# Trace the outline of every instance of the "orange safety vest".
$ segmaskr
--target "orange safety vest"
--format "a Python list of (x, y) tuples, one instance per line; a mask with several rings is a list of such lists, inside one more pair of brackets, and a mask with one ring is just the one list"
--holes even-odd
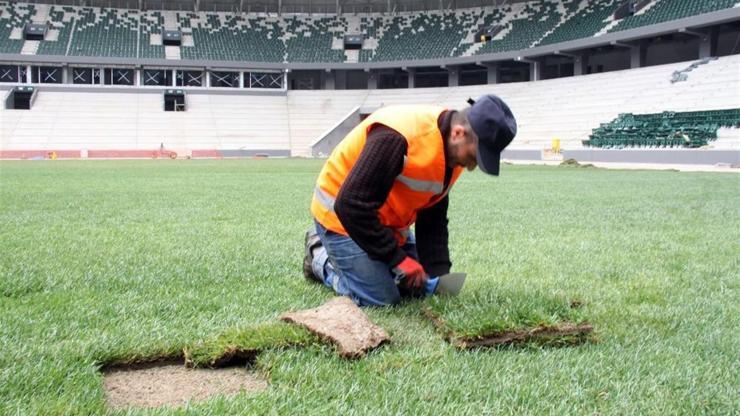
[(386, 106), (376, 111), (354, 128), (335, 148), (323, 167), (318, 177), (311, 205), (311, 211), (315, 219), (328, 230), (344, 235), (348, 235), (334, 211), (334, 202), (345, 179), (359, 157), (366, 141), (368, 132), (376, 124), (382, 124), (399, 132), (407, 140), (407, 153), (402, 171), (397, 177), (385, 202), (377, 212), (381, 224), (394, 230), (400, 245), (405, 243), (409, 227), (415, 222), (418, 211), (432, 206), (444, 198), (448, 191), (462, 173), (463, 167), (454, 167), (448, 188), (444, 190), (444, 181), (446, 164), (443, 139), (437, 124), (438, 118), (445, 108), (434, 106)]

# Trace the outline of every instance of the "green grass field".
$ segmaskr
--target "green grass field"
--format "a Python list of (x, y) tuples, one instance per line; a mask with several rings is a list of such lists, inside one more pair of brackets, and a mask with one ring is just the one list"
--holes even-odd
[[(465, 174), (451, 193), (450, 224), (453, 270), (470, 273), (461, 297), (411, 301), (394, 308), (367, 310), (372, 319), (391, 333), (392, 342), (358, 361), (338, 359), (331, 346), (309, 342), (301, 346), (266, 347), (253, 366), (268, 377), (271, 385), (264, 393), (212, 399), (180, 410), (129, 411), (133, 414), (615, 414), (740, 414), (740, 298), (740, 176), (733, 174), (506, 166), (498, 179), (479, 173)], [(177, 354), (194, 345), (212, 345), (225, 337), (258, 344), (271, 336), (249, 341), (254, 328), (270, 328), (283, 311), (317, 306), (332, 296), (328, 290), (304, 281), (301, 269), (303, 234), (310, 222), (308, 207), (320, 160), (244, 160), (236, 161), (89, 161), (1, 162), (0, 171), (0, 415), (103, 414), (107, 412), (99, 367), (108, 362)], [(559, 312), (595, 325), (597, 342), (562, 348), (534, 346), (460, 350), (448, 343), (422, 310), (434, 309), (457, 334), (475, 335), (512, 323), (544, 323), (559, 319)], [(575, 312), (562, 311), (563, 302), (576, 299), (584, 304)]]

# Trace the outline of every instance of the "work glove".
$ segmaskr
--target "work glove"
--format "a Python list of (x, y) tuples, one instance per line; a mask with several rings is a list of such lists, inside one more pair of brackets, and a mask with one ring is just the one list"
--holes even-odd
[(392, 269), (397, 283), (415, 293), (418, 293), (424, 291), (429, 276), (426, 273), (420, 263), (410, 256), (406, 256), (401, 262)]

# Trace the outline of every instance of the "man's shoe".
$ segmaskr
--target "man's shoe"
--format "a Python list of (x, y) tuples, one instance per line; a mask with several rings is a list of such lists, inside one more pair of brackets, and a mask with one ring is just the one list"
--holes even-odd
[(322, 279), (315, 274), (312, 267), (313, 255), (313, 250), (322, 244), (320, 238), (313, 227), (306, 232), (304, 244), (305, 244), (305, 254), (303, 264), (303, 268), (304, 276), (307, 280), (323, 283)]

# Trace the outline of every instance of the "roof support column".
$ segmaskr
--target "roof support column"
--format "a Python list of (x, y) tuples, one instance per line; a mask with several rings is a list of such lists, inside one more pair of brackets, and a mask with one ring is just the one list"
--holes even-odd
[(400, 68), (408, 74), (408, 83), (407, 87), (410, 89), (415, 88), (416, 80), (416, 69), (414, 68), (402, 67), (403, 68)]
[(562, 52), (560, 51), (555, 51), (553, 55), (564, 56), (573, 59), (573, 75), (576, 76), (582, 75), (584, 71), (584, 63), (586, 60), (584, 55), (588, 52), (577, 53), (575, 54)]
[(445, 68), (448, 72), (448, 86), (451, 87), (455, 87), (459, 85), (460, 71), (459, 67), (454, 66), (450, 66)]
[(336, 89), (336, 74), (334, 70), (326, 68), (322, 74), (323, 85), (323, 89), (328, 90), (332, 90)]
[(718, 27), (714, 27), (706, 31), (690, 30), (686, 28), (679, 29), (678, 32), (698, 37), (700, 41), (699, 48), (699, 58), (701, 59), (710, 57), (716, 55), (716, 48), (718, 37)]
[(378, 76), (377, 72), (370, 69), (365, 69), (365, 70), (368, 74), (367, 88), (370, 89), (377, 89), (377, 76)]
[(516, 57), (516, 61), (525, 63), (529, 64), (529, 81), (538, 81), (540, 78), (540, 69), (541, 65), (539, 61), (535, 59), (529, 59), (522, 57)]
[(484, 65), (487, 69), (487, 83), (490, 84), (497, 84), (498, 82), (498, 64), (494, 62), (490, 63), (488, 63)]
[(631, 47), (630, 52), (630, 68), (633, 69), (642, 67), (646, 63), (647, 49), (641, 41), (638, 45)]

